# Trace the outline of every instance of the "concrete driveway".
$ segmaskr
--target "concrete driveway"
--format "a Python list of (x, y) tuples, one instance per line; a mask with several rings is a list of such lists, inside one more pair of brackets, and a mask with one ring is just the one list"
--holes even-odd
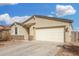
[(50, 56), (55, 55), (60, 47), (57, 46), (61, 44), (59, 43), (51, 42), (37, 41), (31, 41), (29, 42), (23, 42), (19, 44), (15, 44), (11, 46), (12, 45), (8, 46), (10, 47), (0, 48), (0, 56)]

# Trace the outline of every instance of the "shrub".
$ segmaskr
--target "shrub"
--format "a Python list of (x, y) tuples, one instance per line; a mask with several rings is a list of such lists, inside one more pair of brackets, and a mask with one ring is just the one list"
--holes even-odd
[(5, 41), (11, 40), (11, 36), (9, 32), (10, 31), (2, 31), (2, 40)]

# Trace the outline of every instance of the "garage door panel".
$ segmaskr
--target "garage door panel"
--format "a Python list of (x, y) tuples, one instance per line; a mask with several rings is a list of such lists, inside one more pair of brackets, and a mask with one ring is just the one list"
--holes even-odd
[(64, 42), (64, 28), (54, 28), (50, 29), (36, 29), (36, 40), (47, 41), (53, 41), (60, 42)]

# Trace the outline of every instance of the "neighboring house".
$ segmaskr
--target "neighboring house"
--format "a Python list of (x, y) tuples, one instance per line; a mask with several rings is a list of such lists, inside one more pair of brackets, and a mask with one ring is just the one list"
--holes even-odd
[(22, 23), (21, 22), (21, 26), (20, 24), (16, 23), (14, 24), (11, 26), (11, 33), (12, 35), (17, 35), (17, 34), (15, 34), (16, 29), (15, 25), (16, 27), (16, 24), (17, 24), (17, 31), (18, 35), (20, 35), (23, 33), (24, 38), (26, 39), (27, 37), (27, 40), (32, 40), (47, 41), (62, 42), (70, 42), (71, 41), (71, 37), (72, 25), (72, 20), (58, 18), (52, 17), (42, 16), (37, 15), (30, 17), (30, 18)]
[(10, 32), (10, 27), (8, 26), (4, 26), (0, 25), (0, 41), (9, 40), (10, 40), (10, 33), (9, 30)]

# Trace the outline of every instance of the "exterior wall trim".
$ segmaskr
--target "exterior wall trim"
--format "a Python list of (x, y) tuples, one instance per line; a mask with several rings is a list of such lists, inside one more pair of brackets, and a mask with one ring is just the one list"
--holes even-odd
[(46, 29), (49, 28), (47, 29), (51, 28), (49, 29), (54, 28), (61, 28), (66, 26), (52, 26), (50, 27), (33, 27), (36, 29)]

